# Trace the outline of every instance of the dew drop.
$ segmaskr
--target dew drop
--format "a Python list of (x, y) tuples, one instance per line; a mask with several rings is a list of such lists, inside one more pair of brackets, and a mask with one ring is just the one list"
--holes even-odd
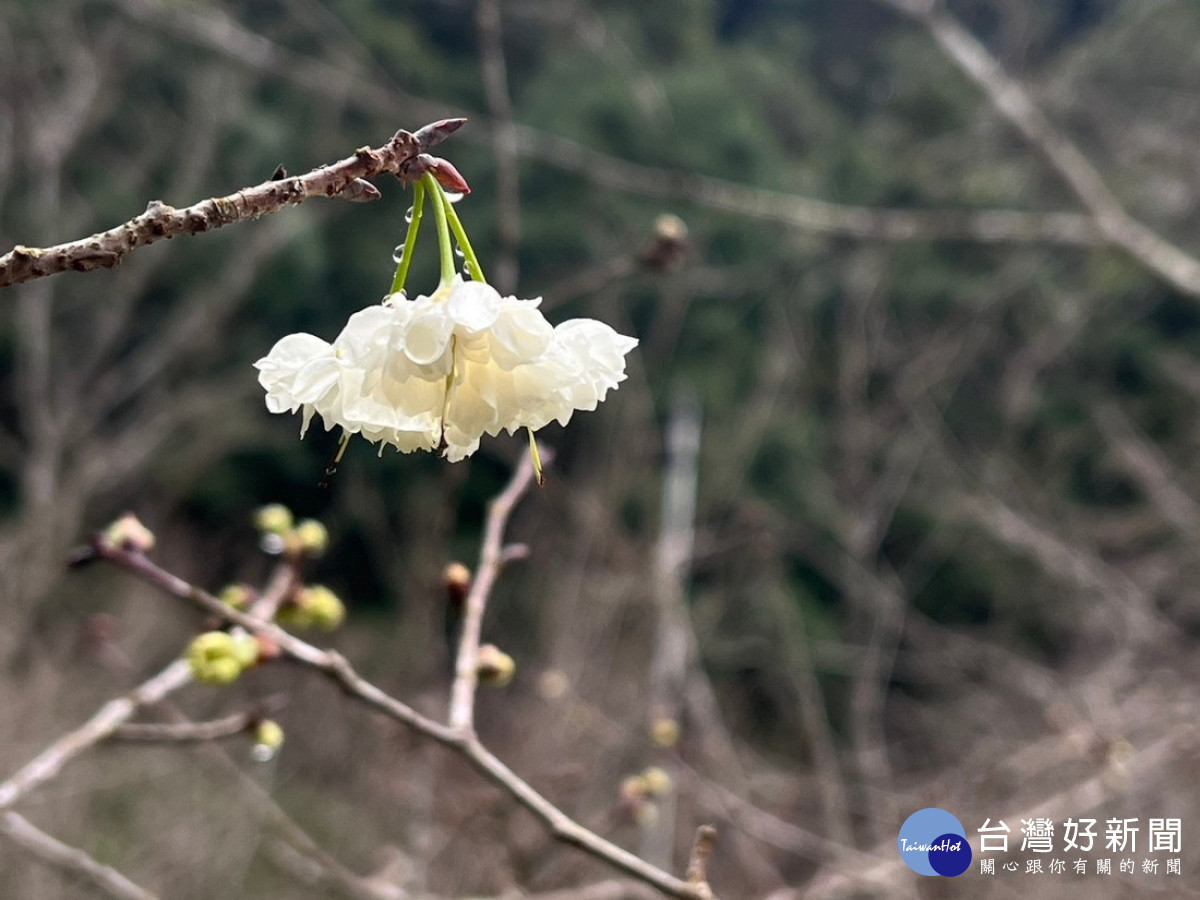
[(254, 761), (262, 763), (269, 762), (276, 754), (276, 749), (265, 744), (260, 743), (253, 746), (251, 750), (251, 756)]
[(407, 210), (405, 214), (405, 222), (411, 225), (414, 215), (414, 207), (410, 206)]
[(269, 533), (263, 535), (260, 541), (260, 548), (266, 553), (272, 555), (277, 555), (283, 552), (285, 543), (283, 538), (279, 535), (273, 533)]
[(445, 197), (448, 202), (452, 204), (458, 203), (464, 196), (464, 194), (460, 192), (449, 191), (445, 191)]
[(463, 259), (465, 256), (464, 251), (460, 247), (456, 247), (454, 252), (459, 259)]
[(400, 244), (395, 247), (392, 258), (397, 265), (404, 261), (404, 245)]
[(465, 261), (463, 264), (463, 272), (466, 277), (470, 279), (474, 280), (474, 270), (472, 265), (470, 261)]

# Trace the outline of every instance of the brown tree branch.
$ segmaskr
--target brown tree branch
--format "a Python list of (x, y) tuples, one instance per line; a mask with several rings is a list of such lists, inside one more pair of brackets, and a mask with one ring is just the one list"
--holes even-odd
[[(451, 691), (449, 718), (451, 728), (467, 733), (473, 733), (474, 700), (477, 683), (477, 661), (483, 617), (492, 588), (505, 559), (503, 540), (504, 529), (514, 507), (533, 481), (534, 473), (530, 457), (526, 454), (503, 491), (489, 505), (480, 560), (464, 604), (462, 631), (457, 652), (454, 682)], [(549, 466), (552, 455), (544, 450), (542, 456), (543, 464)]]
[(99, 862), (85, 852), (60, 841), (38, 828), (18, 813), (8, 811), (0, 815), (0, 832), (39, 859), (60, 870), (91, 885), (118, 900), (157, 900), (157, 896), (142, 888), (114, 869)]
[(994, 106), (1045, 158), (1069, 186), (1091, 214), (1094, 224), (1108, 241), (1119, 247), (1181, 291), (1195, 298), (1200, 298), (1200, 260), (1166, 240), (1128, 213), (1092, 164), (1066, 134), (1055, 126), (1018, 81), (1008, 74), (987, 48), (936, 0), (878, 0), (884, 4), (913, 18), (924, 25), (949, 59), (986, 94)]
[(127, 694), (106, 703), (81, 727), (65, 735), (50, 745), (9, 779), (0, 784), (0, 810), (8, 809), (34, 788), (54, 778), (67, 763), (95, 744), (109, 737), (142, 707), (159, 701), (192, 681), (191, 669), (185, 660), (175, 660), (159, 673)]
[(420, 155), (461, 127), (465, 119), (446, 119), (421, 128), (415, 135), (401, 129), (385, 144), (377, 149), (361, 148), (352, 156), (300, 176), (270, 180), (223, 197), (210, 198), (180, 210), (156, 200), (151, 202), (144, 213), (119, 226), (86, 238), (46, 248), (17, 247), (0, 258), (0, 288), (69, 270), (85, 271), (116, 266), (132, 249), (181, 234), (195, 234), (276, 212), (317, 196), (352, 195), (361, 188), (357, 182), (389, 172), (406, 181), (421, 175)]
[[(288, 657), (326, 675), (351, 696), (462, 756), (489, 780), (502, 789), (543, 824), (555, 839), (573, 846), (654, 887), (666, 895), (687, 900), (708, 900), (712, 896), (706, 885), (700, 888), (676, 877), (612, 843), (571, 819), (486, 749), (471, 730), (447, 726), (428, 718), (361, 677), (346, 659), (336, 652), (321, 650), (270, 622), (231, 608), (212, 595), (161, 568), (140, 553), (117, 546), (98, 536), (93, 544), (96, 554), (168, 593), (186, 601), (204, 611), (270, 640)], [(526, 487), (530, 476), (518, 472), (502, 497), (510, 495), (508, 502), (511, 506), (519, 492), (514, 486)], [(503, 509), (505, 503), (498, 497), (495, 507)]]
[[(777, 222), (815, 233), (888, 241), (960, 241), (984, 243), (1044, 243), (1073, 246), (1096, 246), (1106, 243), (1106, 236), (1090, 215), (1071, 212), (1030, 212), (1006, 210), (908, 210), (852, 206), (776, 191), (754, 188), (718, 179), (631, 163), (591, 149), (574, 141), (514, 122), (511, 132), (519, 155), (579, 174), (595, 184), (648, 197), (698, 205), (754, 219)], [(124, 12), (178, 37), (260, 71), (266, 71), (321, 96), (344, 100), (372, 114), (390, 115), (413, 110), (446, 110), (446, 106), (405, 94), (396, 85), (379, 84), (374, 72), (354, 72), (355, 90), (347, 97), (342, 86), (347, 73), (320, 59), (298, 56), (216, 10), (195, 10), (149, 0), (121, 0)], [(468, 139), (481, 142), (492, 140), (492, 124), (480, 119)]]
[(204, 722), (179, 721), (181, 722), (146, 724), (141, 723), (120, 725), (110, 736), (111, 740), (146, 743), (202, 743), (245, 734), (263, 718), (262, 710), (247, 710), (218, 719)]

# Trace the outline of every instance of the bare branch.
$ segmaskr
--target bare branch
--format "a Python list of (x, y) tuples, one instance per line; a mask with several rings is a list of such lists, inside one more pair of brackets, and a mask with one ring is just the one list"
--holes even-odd
[(182, 722), (162, 724), (127, 724), (117, 727), (110, 739), (131, 742), (160, 743), (201, 743), (244, 734), (263, 718), (261, 710), (239, 712), (219, 719), (206, 722)]
[(1017, 80), (1010, 76), (982, 44), (940, 4), (925, 0), (879, 0), (884, 4), (914, 18), (924, 25), (949, 59), (985, 93), (997, 110), (1047, 159), (1092, 215), (1095, 225), (1108, 241), (1123, 249), (1144, 265), (1190, 296), (1200, 299), (1200, 260), (1171, 243), (1131, 216), (1112, 192), (1100, 174), (1069, 137), (1054, 125)]
[[(344, 657), (334, 652), (322, 650), (294, 636), (270, 622), (231, 608), (214, 596), (155, 565), (142, 554), (118, 547), (98, 536), (93, 544), (96, 554), (202, 610), (271, 640), (285, 655), (328, 676), (348, 694), (464, 757), (467, 761), (539, 820), (555, 839), (570, 844), (671, 896), (688, 900), (708, 900), (712, 896), (706, 885), (700, 888), (674, 876), (610, 842), (571, 819), (485, 748), (471, 730), (446, 726), (424, 716), (361, 677)], [(493, 554), (498, 557), (502, 551), (500, 542), (502, 525), (533, 474), (523, 466), (494, 504), (484, 544), (495, 534)], [(486, 555), (476, 585), (483, 581), (482, 572), (487, 567)]]
[(0, 816), (0, 832), (41, 860), (101, 890), (108, 895), (119, 900), (156, 900), (156, 896), (142, 888), (114, 869), (100, 863), (84, 851), (61, 842), (38, 828), (18, 813), (9, 811)]
[[(455, 677), (451, 692), (449, 721), (452, 728), (467, 733), (473, 732), (474, 699), (477, 682), (476, 668), (482, 621), (488, 597), (504, 560), (503, 532), (514, 506), (531, 484), (534, 474), (530, 458), (525, 456), (503, 492), (492, 501), (489, 507), (480, 561), (464, 604), (464, 615), (456, 662)], [(551, 454), (543, 451), (542, 456), (544, 465), (551, 463)]]
[(712, 852), (716, 837), (716, 830), (711, 826), (703, 825), (697, 828), (686, 871), (687, 882), (707, 889), (707, 864)]
[[(1043, 213), (1005, 210), (906, 210), (852, 206), (775, 191), (754, 188), (717, 179), (631, 163), (585, 147), (574, 141), (514, 122), (511, 127), (517, 150), (522, 156), (582, 175), (596, 184), (642, 196), (699, 205), (758, 220), (773, 221), (816, 233), (889, 241), (963, 241), (985, 243), (1044, 243), (1093, 247), (1106, 243), (1106, 236), (1091, 216), (1070, 212)], [(122, 0), (121, 7), (129, 14), (191, 42), (256, 69), (272, 73), (317, 94), (344, 100), (374, 114), (393, 115), (402, 109), (446, 110), (446, 106), (404, 94), (396, 85), (380, 85), (372, 72), (361, 71), (350, 75), (320, 59), (295, 55), (217, 11), (185, 9), (148, 0)], [(481, 119), (468, 140), (490, 141), (493, 125)], [(356, 79), (354, 91), (347, 96), (343, 84), (348, 76)]]
[(359, 148), (354, 155), (301, 176), (266, 181), (223, 197), (207, 199), (184, 209), (176, 209), (157, 200), (150, 203), (144, 213), (117, 227), (86, 238), (42, 249), (18, 246), (0, 259), (0, 288), (69, 270), (85, 271), (116, 266), (132, 249), (181, 234), (195, 234), (280, 211), (316, 196), (332, 197), (354, 188), (355, 182), (389, 172), (406, 181), (420, 175), (419, 156), (462, 125), (463, 119), (448, 119), (421, 128), (415, 135), (401, 129), (381, 148)]
[(54, 778), (66, 764), (91, 746), (107, 738), (143, 706), (157, 702), (189, 683), (192, 678), (190, 667), (185, 660), (175, 660), (157, 675), (140, 685), (128, 694), (104, 704), (97, 713), (82, 726), (54, 742), (9, 779), (0, 785), (0, 811), (11, 807), (32, 789)]

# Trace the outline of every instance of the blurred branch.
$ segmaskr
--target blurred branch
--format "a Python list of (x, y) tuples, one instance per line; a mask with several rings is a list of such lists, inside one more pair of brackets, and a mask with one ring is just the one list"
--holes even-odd
[[(140, 552), (117, 546), (98, 535), (92, 545), (96, 554), (170, 594), (188, 602), (207, 613), (268, 639), (286, 656), (321, 673), (339, 685), (347, 694), (462, 756), (480, 773), (507, 793), (547, 828), (554, 838), (575, 847), (652, 886), (667, 895), (688, 900), (707, 900), (712, 896), (706, 885), (696, 886), (650, 864), (577, 823), (529, 785), (482, 745), (470, 727), (449, 727), (429, 718), (362, 678), (345, 658), (333, 651), (322, 650), (298, 638), (269, 621), (235, 610), (210, 594), (154, 564)], [(521, 470), (517, 472), (503, 494), (495, 500), (486, 530), (484, 562), (473, 589), (483, 592), (484, 574), (489, 566), (497, 566), (501, 556), (502, 525), (521, 491), (527, 486), (532, 474)], [(477, 602), (481, 619), (485, 594)], [(473, 676), (468, 690), (473, 693)]]
[[(985, 243), (1042, 243), (1082, 246), (1104, 245), (1107, 237), (1091, 216), (1065, 212), (925, 210), (917, 211), (852, 206), (770, 190), (760, 189), (698, 175), (631, 163), (591, 149), (569, 139), (514, 122), (512, 132), (519, 154), (583, 176), (593, 183), (646, 197), (698, 205), (760, 220), (777, 222), (815, 233), (889, 241), (961, 241)], [(395, 85), (378, 85), (373, 72), (348, 73), (316, 58), (298, 56), (218, 11), (186, 9), (149, 0), (121, 0), (125, 13), (250, 67), (270, 72), (319, 95), (345, 100), (364, 110), (383, 115), (412, 114), (445, 115), (448, 106), (407, 95)], [(491, 140), (493, 126), (480, 116), (467, 140)], [(350, 78), (355, 86), (348, 96), (344, 83)]]
[(207, 199), (184, 209), (176, 209), (156, 200), (151, 202), (144, 213), (122, 225), (87, 238), (42, 249), (19, 246), (0, 258), (0, 288), (69, 270), (85, 271), (116, 266), (132, 249), (181, 234), (195, 234), (280, 211), (316, 196), (333, 197), (355, 189), (358, 181), (389, 172), (406, 181), (420, 174), (422, 154), (455, 131), (465, 120), (449, 119), (426, 126), (413, 135), (401, 129), (381, 148), (359, 148), (354, 155), (335, 163), (315, 169), (305, 175), (273, 179), (223, 197)]
[(1095, 226), (1108, 241), (1121, 248), (1183, 292), (1200, 299), (1200, 260), (1171, 243), (1131, 216), (1112, 192), (1100, 174), (1068, 136), (1054, 125), (1019, 82), (1013, 78), (977, 39), (939, 3), (929, 0), (878, 0), (886, 5), (915, 19), (924, 25), (949, 59), (985, 93), (997, 110), (1042, 154), (1074, 192), (1093, 217)]
[(118, 727), (110, 736), (111, 740), (152, 743), (194, 743), (207, 742), (244, 734), (263, 718), (262, 710), (251, 710), (237, 713), (219, 719), (206, 722), (194, 722), (186, 721), (162, 724), (125, 724)]
[[(694, 551), (696, 503), (702, 432), (702, 408), (694, 389), (686, 385), (677, 390), (671, 400), (666, 438), (666, 460), (661, 499), (660, 528), (653, 559), (654, 596), (656, 611), (648, 686), (649, 728), (652, 735), (661, 724), (678, 730), (683, 714), (688, 675), (696, 660), (696, 637), (686, 606), (686, 590)], [(658, 797), (659, 815), (642, 828), (642, 855), (659, 865), (670, 865), (676, 830), (676, 787)], [(679, 767), (673, 755), (664, 754), (661, 763), (677, 784)], [(660, 742), (671, 746), (675, 741)]]
[(504, 295), (516, 290), (519, 272), (517, 256), (521, 232), (521, 217), (517, 142), (513, 124), (513, 109), (509, 91), (503, 44), (502, 24), (498, 0), (478, 0), (476, 8), (476, 22), (479, 35), (483, 88), (493, 124), (491, 130), (496, 176), (496, 237), (493, 262), (490, 269), (497, 289)]
[(114, 869), (100, 863), (84, 851), (66, 844), (45, 833), (18, 813), (8, 811), (0, 815), (0, 832), (41, 860), (81, 880), (119, 900), (156, 900), (156, 896), (142, 888)]
[(54, 778), (67, 763), (95, 744), (109, 737), (143, 706), (158, 702), (192, 681), (191, 669), (185, 660), (175, 660), (159, 673), (124, 696), (108, 702), (82, 726), (58, 739), (6, 781), (0, 784), (0, 811), (11, 807), (32, 789)]
[(1092, 411), (1092, 418), (1105, 438), (1113, 447), (1124, 462), (1127, 469), (1159, 511), (1163, 518), (1185, 535), (1193, 536), (1200, 533), (1200, 505), (1180, 486), (1178, 473), (1155, 445), (1129, 421), (1115, 402), (1103, 402)]

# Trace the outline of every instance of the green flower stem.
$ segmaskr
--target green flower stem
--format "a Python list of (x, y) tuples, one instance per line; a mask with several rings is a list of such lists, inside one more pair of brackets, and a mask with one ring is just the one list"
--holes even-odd
[(455, 272), (455, 265), (451, 242), (450, 230), (448, 224), (446, 209), (449, 204), (445, 200), (444, 191), (430, 173), (426, 172), (422, 176), (421, 180), (431, 194), (438, 232), (439, 249), (441, 260), (441, 267), (439, 288), (447, 286), (452, 282)]
[(414, 253), (417, 235), (423, 213), (425, 194), (425, 187), (421, 180), (414, 183), (414, 199), (411, 220), (409, 221), (401, 257), (396, 270), (390, 293), (395, 293), (403, 289)]
[(458, 217), (453, 205), (442, 191), (442, 197), (450, 226), (453, 232), (458, 245), (470, 267), (470, 274), (471, 280), (486, 283), (486, 279), (478, 259), (475, 254), (462, 224)]

